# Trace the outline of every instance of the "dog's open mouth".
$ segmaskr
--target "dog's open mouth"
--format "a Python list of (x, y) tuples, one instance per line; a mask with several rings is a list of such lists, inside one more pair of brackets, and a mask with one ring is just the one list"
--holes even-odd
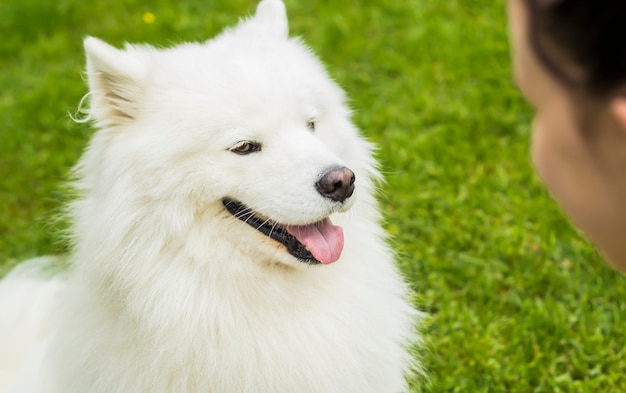
[(230, 199), (224, 199), (223, 204), (229, 213), (265, 235), (285, 246), (290, 254), (301, 261), (310, 264), (329, 264), (338, 260), (342, 251), (344, 242), (342, 227), (333, 225), (328, 217), (318, 222), (308, 225), (284, 225), (270, 219), (260, 217), (257, 213), (240, 202)]

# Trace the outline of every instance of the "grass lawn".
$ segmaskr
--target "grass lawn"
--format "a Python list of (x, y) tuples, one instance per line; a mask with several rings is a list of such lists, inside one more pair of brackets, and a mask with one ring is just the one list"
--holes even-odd
[[(301, 35), (328, 65), (332, 75), (351, 94), (356, 121), (366, 135), (380, 145), (380, 157), (388, 181), (381, 194), (388, 227), (401, 254), (400, 267), (419, 294), (415, 301), (432, 315), (425, 330), (428, 347), (421, 353), (432, 380), (424, 387), (413, 386), (413, 392), (626, 392), (626, 353), (624, 335), (626, 320), (626, 279), (607, 268), (597, 253), (566, 221), (533, 174), (528, 157), (530, 110), (512, 86), (503, 2), (490, 0), (413, 0), (390, 2), (372, 1), (286, 0), (294, 35)], [(84, 94), (82, 37), (93, 34), (119, 46), (123, 41), (147, 42), (163, 46), (188, 40), (206, 39), (254, 9), (255, 0), (121, 1), (35, 0), (1, 0), (0, 11), (0, 274), (28, 256), (67, 252), (59, 234), (63, 227), (55, 215), (65, 198), (62, 185), (69, 167), (76, 161), (91, 133), (88, 126), (74, 124), (68, 117)]]

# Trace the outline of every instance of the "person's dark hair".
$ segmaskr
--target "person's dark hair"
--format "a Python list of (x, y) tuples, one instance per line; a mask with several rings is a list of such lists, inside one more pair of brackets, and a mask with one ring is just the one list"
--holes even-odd
[[(585, 90), (597, 96), (605, 96), (613, 94), (626, 84), (626, 20), (626, 0), (525, 0), (528, 6), (530, 22), (530, 42), (537, 56), (547, 69), (566, 84), (572, 86), (581, 86)], [(577, 70), (566, 69), (563, 65), (563, 58), (573, 61)]]

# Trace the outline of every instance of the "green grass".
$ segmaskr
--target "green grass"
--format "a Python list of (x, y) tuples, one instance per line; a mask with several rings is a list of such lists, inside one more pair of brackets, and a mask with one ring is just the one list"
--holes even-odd
[[(411, 284), (419, 293), (417, 303), (432, 315), (425, 330), (428, 345), (422, 355), (432, 382), (414, 392), (626, 392), (626, 350), (623, 327), (626, 323), (626, 280), (608, 268), (591, 246), (572, 229), (536, 179), (528, 160), (529, 123), (532, 115), (511, 83), (504, 5), (494, 0), (411, 0), (398, 2), (313, 0), (304, 2), (287, 0), (292, 33), (303, 37), (326, 62), (333, 76), (351, 94), (357, 125), (380, 146), (380, 157), (388, 182), (381, 196), (388, 227), (403, 258), (398, 262)], [(254, 9), (254, 0), (203, 1), (145, 1), (2, 0), (0, 10), (0, 273), (28, 257), (66, 252), (54, 215), (65, 198), (61, 188), (69, 167), (77, 160), (91, 132), (88, 127), (72, 123), (69, 118), (84, 93), (82, 37), (93, 34), (113, 43), (144, 41), (160, 45), (207, 38)], [(142, 18), (147, 11), (155, 15), (154, 23), (145, 23)]]

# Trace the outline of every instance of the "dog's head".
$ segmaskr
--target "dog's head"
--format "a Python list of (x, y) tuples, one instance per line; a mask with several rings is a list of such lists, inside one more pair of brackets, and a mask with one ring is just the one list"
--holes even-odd
[(263, 0), (254, 16), (207, 42), (186, 44), (167, 49), (127, 45), (122, 51), (94, 38), (85, 39), (90, 106), (88, 115), (100, 128), (79, 168), (83, 188), (106, 199), (130, 199), (134, 208), (142, 211), (137, 218), (156, 213), (172, 232), (182, 232), (201, 221), (226, 228), (220, 235), (233, 242), (251, 238), (258, 240), (259, 248), (252, 250), (256, 255), (295, 265), (333, 262), (339, 259), (343, 245), (342, 229), (332, 224), (330, 215), (347, 211), (362, 192), (370, 192), (371, 177), (375, 172), (369, 144), (360, 138), (351, 122), (343, 91), (330, 79), (321, 63), (298, 39), (289, 39), (285, 7), (280, 0)]

